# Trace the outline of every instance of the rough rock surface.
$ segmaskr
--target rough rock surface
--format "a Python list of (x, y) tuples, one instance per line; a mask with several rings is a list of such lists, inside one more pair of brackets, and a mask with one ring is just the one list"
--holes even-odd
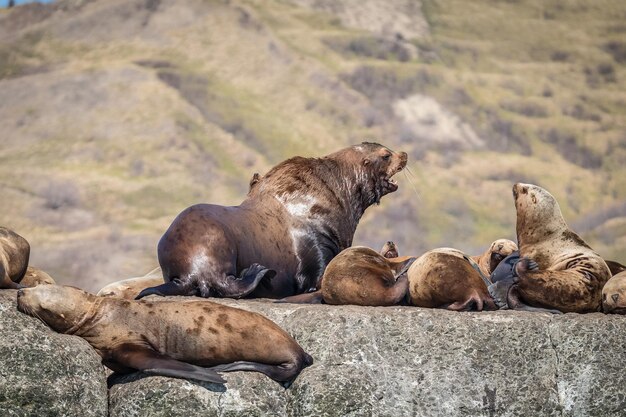
[(27, 316), (16, 310), (16, 290), (0, 290), (0, 416), (81, 416), (86, 417), (107, 416), (107, 389), (105, 372), (99, 357), (86, 341), (78, 337), (63, 335), (54, 332), (37, 319)]
[[(112, 416), (374, 416), (626, 416), (626, 375), (623, 368), (626, 357), (626, 317), (599, 314), (555, 316), (520, 312), (461, 313), (406, 307), (305, 306), (254, 301), (219, 300), (224, 303), (264, 314), (289, 331), (315, 359), (314, 365), (304, 370), (291, 388), (286, 390), (261, 374), (239, 372), (223, 374), (229, 382), (224, 386), (134, 373), (118, 378), (109, 391), (108, 414)], [(55, 334), (36, 321), (14, 311), (13, 292), (2, 292), (0, 296), (0, 329), (3, 335), (0, 375), (0, 415), (106, 415), (106, 390), (100, 360), (80, 339)], [(31, 409), (7, 408), (30, 400)], [(55, 348), (55, 362), (49, 361), (51, 345)], [(64, 406), (75, 408), (61, 412), (61, 397)], [(74, 388), (68, 393), (59, 391), (66, 386)]]

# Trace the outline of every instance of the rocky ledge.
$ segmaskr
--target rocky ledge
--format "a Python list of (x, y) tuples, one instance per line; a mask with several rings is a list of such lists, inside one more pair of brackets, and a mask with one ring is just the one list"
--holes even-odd
[(119, 378), (107, 393), (106, 374), (97, 355), (86, 342), (77, 337), (56, 334), (37, 320), (21, 314), (15, 309), (15, 291), (2, 290), (0, 296), (0, 416), (275, 416), (360, 416), (364, 415), (413, 416), (617, 416), (626, 414), (626, 317), (597, 314), (552, 316), (547, 314), (514, 312), (462, 313), (406, 307), (345, 307), (272, 304), (266, 301), (220, 301), (264, 314), (290, 332), (315, 359), (315, 364), (304, 371), (288, 391), (263, 375), (243, 372), (226, 374), (228, 383), (224, 386), (160, 377), (151, 377), (138, 373)]

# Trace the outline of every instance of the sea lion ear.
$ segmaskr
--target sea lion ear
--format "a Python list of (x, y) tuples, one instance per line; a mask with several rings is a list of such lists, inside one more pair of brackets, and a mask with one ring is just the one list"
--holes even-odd
[(368, 166), (371, 162), (371, 160), (367, 157), (362, 160), (362, 165), (364, 166)]

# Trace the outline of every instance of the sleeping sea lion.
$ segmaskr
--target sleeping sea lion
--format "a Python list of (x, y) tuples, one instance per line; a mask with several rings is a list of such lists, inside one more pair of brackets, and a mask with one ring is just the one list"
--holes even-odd
[[(440, 248), (429, 251), (418, 258), (408, 270), (410, 304), (418, 307), (437, 308), (443, 308), (455, 311), (466, 311), (475, 310), (480, 311), (484, 309), (495, 310), (496, 306), (489, 293), (487, 287), (489, 283), (488, 276), (492, 268), (496, 267), (501, 257), (509, 254), (517, 248), (513, 241), (502, 239), (494, 242), (484, 254), (473, 257), (469, 257), (461, 251), (453, 248)], [(477, 263), (474, 259), (482, 260), (485, 270)]]
[(150, 374), (220, 383), (226, 382), (217, 372), (246, 371), (261, 372), (288, 388), (302, 370), (314, 361), (291, 336), (270, 320), (259, 314), (203, 300), (190, 302), (165, 300), (156, 302), (132, 301), (94, 296), (77, 288), (52, 285), (44, 285), (33, 288), (20, 289), (17, 294), (18, 310), (38, 318), (58, 332), (82, 337), (99, 353), (105, 365), (116, 372), (125, 373), (137, 370)]
[(139, 277), (130, 278), (114, 282), (107, 285), (98, 291), (97, 295), (105, 297), (113, 297), (130, 300), (134, 300), (142, 290), (148, 287), (160, 285), (163, 281), (162, 274), (160, 267), (155, 268), (155, 269), (143, 276)]
[(152, 294), (163, 295), (191, 295), (239, 298), (244, 297), (280, 298), (317, 289), (327, 264), (342, 250), (351, 246), (354, 233), (361, 217), (368, 207), (379, 202), (384, 195), (396, 191), (398, 187), (392, 177), (406, 166), (408, 154), (395, 152), (379, 144), (365, 142), (320, 158), (295, 157), (278, 164), (252, 186), (247, 197), (239, 206), (229, 207), (206, 204), (200, 204), (187, 208), (175, 220), (158, 243), (158, 256), (165, 283), (142, 291), (137, 298)]

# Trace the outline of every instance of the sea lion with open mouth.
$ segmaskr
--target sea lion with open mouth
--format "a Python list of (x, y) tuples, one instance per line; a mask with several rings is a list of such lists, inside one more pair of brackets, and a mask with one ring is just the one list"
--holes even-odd
[(158, 244), (158, 256), (165, 283), (142, 291), (137, 298), (153, 295), (191, 295), (238, 298), (249, 297), (280, 298), (317, 289), (326, 266), (339, 252), (351, 246), (354, 233), (361, 217), (368, 207), (379, 202), (382, 197), (397, 190), (398, 186), (392, 177), (406, 166), (408, 154), (395, 152), (379, 144), (365, 142), (320, 158), (295, 157), (280, 163), (263, 176), (254, 177), (247, 197), (239, 206), (229, 207), (206, 204), (199, 204), (188, 208), (178, 215)]

